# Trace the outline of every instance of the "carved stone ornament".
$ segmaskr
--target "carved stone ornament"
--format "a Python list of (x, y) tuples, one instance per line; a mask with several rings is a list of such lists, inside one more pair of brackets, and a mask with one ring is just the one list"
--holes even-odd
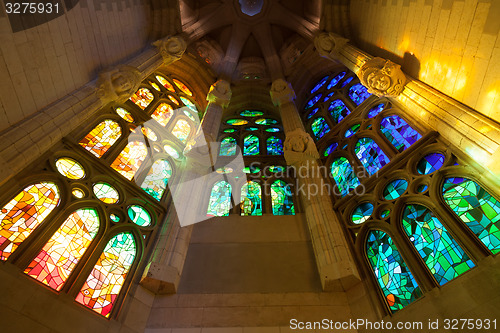
[(271, 97), (273, 104), (277, 106), (292, 102), (296, 97), (294, 90), (290, 83), (282, 79), (276, 79), (272, 84), (270, 92)]
[(106, 104), (110, 102), (124, 103), (127, 100), (137, 91), (141, 82), (141, 73), (137, 68), (125, 65), (121, 65), (117, 67), (106, 71), (99, 74), (96, 91), (99, 98)]
[(232, 93), (229, 81), (219, 80), (211, 86), (209, 92), (207, 96), (207, 101), (217, 104), (223, 107), (227, 107), (231, 99)]
[(398, 97), (404, 89), (407, 80), (399, 65), (385, 59), (379, 57), (366, 61), (360, 69), (357, 74), (362, 84), (367, 88), (369, 92), (379, 97)]
[(346, 45), (349, 40), (331, 32), (323, 32), (317, 36), (314, 40), (314, 44), (320, 56), (329, 58), (330, 59), (338, 59), (340, 54), (340, 50)]
[(185, 41), (182, 37), (178, 36), (171, 36), (157, 41), (152, 44), (157, 47), (159, 52), (164, 60), (164, 64), (169, 64), (178, 60), (182, 57), (187, 47), (187, 45)]
[(319, 159), (319, 154), (316, 147), (314, 141), (308, 133), (301, 129), (296, 129), (291, 132), (287, 134), (286, 139), (284, 145), (284, 156), (288, 164), (295, 165), (308, 160), (315, 159), (313, 160)]

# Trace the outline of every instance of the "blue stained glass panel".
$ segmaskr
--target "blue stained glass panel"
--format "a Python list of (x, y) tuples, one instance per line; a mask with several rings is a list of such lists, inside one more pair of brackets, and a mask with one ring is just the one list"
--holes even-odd
[(232, 156), (236, 155), (237, 144), (237, 140), (235, 138), (231, 137), (226, 137), (221, 141), (221, 145), (219, 153), (220, 156)]
[(244, 144), (243, 155), (246, 156), (250, 156), (257, 155), (260, 153), (259, 146), (259, 139), (257, 136), (253, 135), (249, 135), (244, 138)]
[(344, 103), (343, 101), (337, 99), (337, 100), (332, 101), (329, 106), (328, 109), (335, 122), (335, 123), (339, 123), (349, 115), (351, 111), (348, 108)]
[(324, 98), (323, 102), (327, 102), (335, 93), (333, 92), (331, 93), (330, 93)]
[(267, 154), (270, 155), (283, 155), (283, 143), (281, 139), (275, 136), (272, 136), (267, 139)]
[(388, 184), (385, 188), (383, 192), (384, 198), (387, 200), (393, 200), (400, 197), (406, 191), (408, 186), (408, 182), (404, 179), (396, 179)]
[(417, 168), (418, 173), (425, 175), (432, 173), (440, 169), (444, 164), (445, 157), (443, 154), (437, 153), (433, 153), (429, 154), (419, 161)]
[(342, 88), (349, 84), (354, 78), (355, 77), (350, 77), (348, 78), (342, 83), (341, 88)]
[(406, 205), (403, 215), (403, 227), (411, 243), (412, 243), (439, 284), (443, 285), (464, 272), (475, 266), (468, 256), (434, 214), (431, 210), (424, 206), (418, 204)]
[(326, 121), (323, 117), (318, 117), (320, 118), (315, 119), (311, 125), (311, 128), (313, 132), (316, 139), (320, 139), (321, 138), (327, 133), (330, 131), (330, 127), (328, 125)]
[(355, 124), (345, 132), (345, 137), (348, 138), (352, 136), (360, 129), (361, 125), (359, 124)]
[(373, 107), (372, 107), (368, 113), (368, 118), (372, 118), (376, 117), (379, 113), (383, 111), (385, 107), (385, 105), (384, 103), (380, 103)]
[(383, 119), (380, 127), (381, 131), (384, 135), (399, 152), (401, 152), (408, 148), (421, 138), (422, 136), (409, 125), (403, 119), (396, 115), (392, 115)]
[(359, 186), (360, 182), (347, 158), (343, 157), (339, 157), (333, 161), (331, 168), (331, 174), (334, 179), (336, 183), (341, 196), (345, 196), (352, 190)]
[(365, 100), (371, 96), (366, 87), (365, 87), (361, 84), (360, 83), (353, 85), (349, 90), (349, 96), (352, 101), (357, 105), (359, 105), (365, 101)]
[(372, 175), (379, 171), (385, 165), (390, 162), (389, 158), (386, 155), (373, 139), (369, 138), (362, 138), (357, 141), (355, 148), (356, 155), (363, 165), (368, 173)]
[(308, 101), (306, 105), (305, 109), (308, 109), (315, 105), (321, 98), (322, 96), (322, 94), (319, 94), (315, 96)]
[(341, 72), (332, 79), (329, 84), (327, 88), (328, 89), (330, 89), (334, 87), (345, 77), (346, 73), (347, 72)]
[(311, 119), (319, 110), (319, 108), (315, 108), (314, 110), (310, 112), (307, 116), (307, 119)]
[(338, 146), (338, 143), (334, 143), (332, 144), (325, 149), (324, 154), (325, 157), (329, 156)]
[(352, 215), (352, 222), (355, 224), (361, 224), (368, 220), (371, 216), (373, 212), (374, 208), (373, 204), (369, 203), (368, 201), (357, 206), (354, 211)]
[(320, 88), (324, 86), (327, 81), (329, 77), (327, 76), (325, 77), (319, 81), (315, 87), (311, 90), (311, 94), (313, 94), (317, 92)]

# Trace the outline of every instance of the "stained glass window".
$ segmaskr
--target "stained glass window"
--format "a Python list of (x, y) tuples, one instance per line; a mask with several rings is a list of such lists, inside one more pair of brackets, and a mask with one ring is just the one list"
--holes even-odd
[(248, 124), (248, 121), (243, 119), (230, 119), (225, 122), (229, 125), (238, 126), (240, 126)]
[(307, 116), (307, 119), (311, 119), (319, 110), (319, 108), (315, 108), (314, 110), (310, 112)]
[(378, 115), (378, 114), (384, 110), (385, 106), (385, 104), (384, 103), (380, 103), (373, 107), (372, 107), (368, 113), (368, 118), (373, 118)]
[(406, 190), (408, 186), (408, 182), (404, 179), (396, 179), (388, 184), (383, 191), (384, 198), (387, 200), (393, 200), (400, 197)]
[(157, 135), (154, 131), (147, 127), (141, 127), (141, 131), (148, 139), (152, 141), (156, 141), (158, 140), (158, 136)]
[(321, 98), (322, 96), (322, 94), (319, 94), (315, 96), (308, 101), (306, 105), (305, 109), (308, 109), (315, 105)]
[(331, 166), (331, 174), (335, 181), (338, 187), (339, 193), (341, 196), (345, 196), (352, 190), (359, 186), (360, 182), (347, 158), (343, 157), (339, 157), (334, 160)]
[(240, 205), (241, 209), (241, 216), (261, 216), (262, 214), (261, 188), (260, 184), (254, 181), (249, 181), (243, 185), (241, 191), (241, 201)]
[(231, 137), (224, 137), (226, 138), (222, 139), (221, 144), (219, 155), (222, 156), (232, 156), (236, 155), (237, 144), (237, 140), (235, 138)]
[(463, 250), (445, 228), (431, 210), (424, 206), (418, 204), (406, 205), (403, 215), (403, 227), (410, 240), (439, 284), (442, 285), (475, 266)]
[(193, 96), (193, 94), (190, 90), (185, 84), (180, 81), (176, 79), (173, 79), (174, 84), (184, 93), (189, 96)]
[(333, 101), (329, 105), (328, 109), (335, 122), (335, 123), (339, 123), (344, 119), (350, 114), (350, 111), (344, 103), (344, 102), (338, 99)]
[(160, 91), (160, 88), (155, 82), (149, 81), (150, 84), (155, 90)]
[(207, 216), (228, 216), (231, 205), (231, 185), (225, 181), (219, 181), (214, 185), (212, 189), (207, 212)]
[(173, 102), (177, 107), (178, 105), (179, 107), (180, 103), (174, 96), (170, 95), (168, 95), (168, 97), (172, 103)]
[(97, 198), (103, 202), (109, 204), (114, 204), (118, 202), (119, 200), (119, 194), (117, 190), (112, 186), (109, 184), (102, 182), (97, 182), (93, 187), (93, 191), (96, 197)]
[(331, 80), (327, 88), (328, 89), (330, 89), (336, 86), (340, 81), (341, 80), (345, 77), (346, 73), (347, 72), (341, 72)]
[(245, 167), (243, 170), (244, 173), (250, 174), (254, 174), (260, 172), (261, 169), (258, 167), (252, 165), (248, 167)]
[(84, 305), (103, 316), (108, 317), (117, 298), (136, 255), (136, 246), (134, 238), (131, 233), (120, 233), (112, 238), (107, 244), (104, 250), (87, 279), (76, 298), (77, 302)]
[(244, 144), (243, 155), (248, 156), (258, 155), (260, 153), (259, 148), (259, 139), (257, 136), (253, 135), (249, 135), (244, 138)]
[(352, 136), (360, 129), (361, 125), (360, 124), (356, 124), (354, 125), (346, 131), (344, 136), (347, 138), (351, 137)]
[(152, 221), (152, 219), (150, 215), (146, 209), (139, 205), (132, 205), (127, 208), (128, 215), (131, 221), (139, 226), (143, 227), (147, 227), (151, 225)]
[(245, 110), (240, 113), (241, 116), (250, 117), (255, 117), (264, 115), (264, 112), (260, 111), (252, 110)]
[(280, 129), (275, 127), (270, 127), (272, 128), (268, 128), (264, 131), (272, 133), (280, 132)]
[(453, 177), (446, 179), (443, 186), (443, 196), (446, 203), (453, 211), (470, 229), (493, 254), (500, 253), (500, 202), (478, 184), (470, 179)]
[(143, 110), (153, 101), (154, 97), (154, 96), (150, 90), (146, 88), (141, 88), (129, 99)]
[(118, 123), (111, 120), (105, 120), (98, 125), (79, 142), (79, 144), (94, 155), (99, 158), (104, 155), (115, 142), (120, 138), (121, 134), (121, 128)]
[(351, 76), (351, 77), (348, 78), (344, 80), (342, 84), (341, 83), (341, 88), (342, 88), (349, 84), (349, 83), (355, 78)]
[(1, 223), (0, 226), (0, 260), (7, 260), (9, 257), (17, 248), (32, 232), (36, 228), (40, 225), (59, 203), (60, 197), (58, 188), (54, 183), (48, 182), (41, 182), (27, 187), (17, 195), (1, 209), (0, 214)]
[(384, 295), (385, 300), (393, 313), (402, 309), (420, 297), (422, 293), (415, 279), (411, 273), (398, 250), (389, 235), (382, 231), (378, 230), (371, 230), (368, 235), (366, 245), (367, 256), (377, 281)]
[(151, 116), (156, 121), (163, 126), (166, 126), (169, 121), (173, 115), (173, 109), (171, 105), (166, 103), (161, 103), (156, 109)]
[(142, 189), (157, 200), (160, 200), (167, 186), (168, 181), (172, 174), (172, 169), (171, 165), (166, 159), (160, 159), (155, 161), (151, 167), (141, 186)]
[(369, 203), (368, 201), (357, 206), (354, 211), (352, 215), (352, 222), (356, 224), (360, 224), (363, 223), (370, 218), (373, 212), (374, 208), (373, 204)]
[(270, 155), (283, 155), (283, 143), (281, 139), (275, 136), (272, 136), (267, 139), (267, 154)]
[(313, 94), (319, 90), (320, 88), (324, 86), (327, 81), (329, 77), (330, 76), (327, 76), (325, 77), (319, 81), (315, 87), (311, 90), (311, 94)]
[(359, 83), (354, 85), (349, 89), (349, 96), (353, 102), (357, 105), (359, 105), (364, 102), (367, 98), (371, 96), (371, 94), (366, 90), (368, 89), (361, 84)]
[(245, 130), (248, 131), (257, 131), (260, 129), (256, 127), (246, 127)]
[(266, 118), (256, 119), (255, 123), (259, 125), (266, 125), (264, 126), (274, 125), (278, 124), (278, 120)]
[(221, 174), (229, 174), (233, 172), (235, 170), (229, 167), (224, 167), (222, 168), (218, 168), (216, 171), (216, 173)]
[(222, 132), (227, 133), (233, 133), (237, 131), (238, 130), (234, 129), (230, 128), (231, 129), (226, 129)]
[(85, 195), (85, 194), (82, 190), (78, 189), (73, 189), (72, 192), (73, 196), (75, 196), (75, 197), (80, 199), (84, 197)]
[(384, 118), (381, 123), (380, 130), (396, 149), (401, 152), (408, 148), (418, 140), (422, 137), (420, 134), (411, 127), (401, 118), (398, 116), (395, 115)]
[(333, 92), (331, 93), (329, 93), (323, 100), (323, 102), (327, 102), (335, 93)]
[(311, 125), (311, 128), (315, 136), (318, 140), (324, 136), (324, 135), (330, 131), (330, 127), (328, 125), (326, 121), (323, 117), (318, 117), (320, 118), (315, 119)]
[(181, 142), (186, 143), (191, 131), (191, 127), (187, 121), (183, 119), (179, 119), (181, 120), (178, 120), (174, 127), (172, 131), (172, 134), (178, 138)]
[(362, 138), (357, 141), (355, 148), (356, 155), (363, 165), (368, 173), (372, 175), (379, 171), (385, 165), (391, 161), (389, 159), (377, 144), (370, 138)]
[(323, 156), (324, 155), (325, 157), (329, 156), (338, 146), (338, 143), (334, 143), (330, 145), (324, 150)]
[(99, 230), (99, 217), (97, 211), (92, 208), (84, 208), (73, 212), (45, 245), (41, 251), (29, 265), (24, 272), (39, 281), (58, 291), (60, 290), (74, 268), (81, 258)]
[(160, 84), (161, 84), (168, 90), (172, 92), (175, 92), (175, 90), (173, 86), (167, 79), (162, 76), (157, 75), (156, 78)]
[(444, 164), (445, 157), (443, 154), (437, 153), (433, 153), (429, 154), (419, 161), (417, 168), (418, 173), (425, 175), (432, 173), (440, 169)]
[(197, 121), (195, 117), (194, 117), (192, 113), (186, 110), (184, 110), (184, 114), (191, 120), (194, 122), (196, 122)]
[(132, 115), (126, 110), (124, 108), (118, 107), (116, 110), (116, 112), (121, 118), (130, 123), (134, 122), (134, 119)]
[(127, 146), (123, 150), (120, 154), (111, 165), (111, 169), (112, 168), (121, 174), (126, 178), (130, 180), (132, 179), (142, 163), (146, 157), (148, 152), (146, 147), (144, 143), (136, 141), (132, 141), (134, 142), (129, 142)]
[(164, 151), (169, 155), (176, 159), (179, 159), (180, 157), (180, 156), (176, 149), (169, 145), (165, 145), (164, 147)]
[(271, 184), (271, 195), (272, 203), (273, 215), (295, 215), (292, 193), (288, 184), (281, 180), (277, 180)]
[(190, 100), (182, 96), (180, 96), (180, 98), (184, 105), (190, 109), (196, 112), (198, 112), (198, 111), (195, 104)]
[(85, 175), (85, 171), (80, 163), (73, 159), (65, 157), (66, 158), (61, 158), (57, 159), (55, 164), (57, 169), (59, 173), (70, 179), (75, 180), (82, 179)]

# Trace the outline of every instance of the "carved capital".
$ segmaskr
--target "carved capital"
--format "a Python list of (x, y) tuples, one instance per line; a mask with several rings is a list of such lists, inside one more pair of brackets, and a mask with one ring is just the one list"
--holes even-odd
[(230, 83), (224, 80), (219, 80), (211, 86), (209, 92), (207, 96), (207, 102), (214, 103), (223, 107), (227, 107), (230, 102), (232, 94)]
[(100, 73), (98, 78), (96, 92), (101, 101), (106, 104), (110, 102), (124, 103), (128, 99), (137, 91), (141, 82), (141, 73), (137, 68), (125, 65), (122, 65)]
[(362, 84), (367, 88), (369, 92), (379, 97), (396, 97), (400, 95), (404, 89), (407, 81), (405, 75), (402, 71), (399, 65), (385, 59), (379, 57), (366, 61), (360, 69), (357, 74)]
[(346, 45), (349, 40), (331, 32), (323, 32), (317, 36), (314, 40), (314, 44), (320, 56), (328, 58), (333, 60), (339, 58), (340, 52), (342, 48)]
[(279, 106), (293, 101), (296, 97), (294, 90), (290, 83), (282, 79), (276, 79), (272, 84), (271, 90), (270, 92), (272, 101), (274, 105)]
[(284, 156), (286, 160), (289, 165), (297, 165), (309, 160), (314, 160), (319, 159), (319, 154), (316, 148), (314, 141), (308, 133), (301, 129), (296, 129), (286, 135), (286, 139), (284, 145)]
[(152, 44), (157, 47), (159, 52), (164, 60), (164, 64), (169, 64), (176, 61), (180, 59), (184, 53), (187, 47), (187, 45), (185, 41), (182, 37), (178, 36), (171, 36), (157, 41)]

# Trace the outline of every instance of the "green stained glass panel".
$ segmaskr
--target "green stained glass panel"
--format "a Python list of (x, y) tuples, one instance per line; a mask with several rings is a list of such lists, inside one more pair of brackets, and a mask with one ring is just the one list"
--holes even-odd
[(414, 246), (439, 284), (443, 285), (471, 268), (475, 266), (468, 256), (434, 214), (431, 210), (424, 206), (418, 204), (406, 205), (403, 215), (403, 227), (410, 241)]
[(266, 131), (267, 132), (273, 133), (280, 132), (280, 129), (275, 127), (270, 127), (272, 128), (267, 128)]
[(272, 203), (273, 215), (295, 215), (294, 205), (293, 203), (292, 194), (290, 188), (288, 184), (281, 180), (276, 180), (271, 186), (271, 193)]
[(231, 205), (231, 185), (225, 181), (219, 181), (214, 185), (212, 189), (207, 211), (207, 216), (228, 216)]
[(243, 119), (228, 119), (226, 123), (230, 125), (236, 126), (240, 126), (248, 124), (248, 121)]
[(172, 174), (172, 169), (171, 165), (166, 159), (160, 159), (155, 161), (151, 167), (141, 186), (142, 189), (157, 200), (160, 200), (167, 186), (168, 181)]
[(260, 153), (259, 148), (259, 139), (257, 136), (253, 135), (249, 135), (244, 138), (244, 144), (243, 155), (246, 156), (250, 156), (257, 155)]
[(408, 182), (406, 180), (402, 179), (396, 179), (388, 184), (385, 188), (383, 192), (384, 198), (387, 200), (393, 200), (401, 196), (406, 190), (408, 186)]
[(349, 129), (345, 132), (345, 137), (348, 138), (354, 135), (359, 129), (361, 125), (359, 124), (355, 124)]
[(344, 119), (350, 114), (350, 111), (343, 101), (342, 101), (338, 99), (333, 101), (329, 105), (328, 109), (335, 122), (335, 123), (339, 123)]
[(419, 161), (417, 168), (418, 173), (425, 175), (428, 174), (432, 173), (440, 169), (444, 164), (445, 157), (443, 154), (437, 153), (432, 153), (430, 154), (429, 154)]
[(373, 212), (374, 208), (373, 204), (369, 203), (368, 201), (357, 206), (354, 211), (352, 215), (352, 222), (356, 224), (361, 224), (363, 223), (370, 218)]
[(262, 214), (261, 186), (258, 182), (250, 181), (242, 186), (241, 193), (241, 201), (240, 205), (241, 209), (241, 216), (261, 216)]
[(464, 178), (455, 178), (446, 178), (443, 187), (443, 196), (446, 203), (453, 211), (493, 254), (500, 253), (500, 202), (478, 184), (470, 179)]
[(264, 118), (262, 118), (255, 121), (255, 123), (259, 125), (274, 125), (278, 124), (278, 121), (274, 119)]
[(250, 131), (257, 131), (260, 129), (256, 127), (246, 127), (245, 130)]
[(265, 114), (261, 111), (251, 110), (245, 110), (240, 113), (241, 116), (248, 117), (255, 117), (264, 115)]
[(325, 149), (325, 150), (323, 154), (326, 158), (327, 157), (338, 147), (338, 143), (334, 143), (330, 145)]
[(344, 157), (339, 157), (333, 161), (331, 168), (331, 174), (335, 181), (338, 187), (339, 193), (343, 196), (347, 195), (350, 191), (354, 189), (361, 184), (348, 160)]
[(142, 227), (146, 227), (151, 225), (152, 221), (151, 217), (147, 210), (142, 207), (143, 206), (137, 205), (131, 205), (128, 209), (128, 215), (132, 222)]
[(283, 155), (283, 143), (281, 139), (275, 136), (272, 136), (267, 139), (266, 144), (267, 142), (267, 154), (270, 155)]
[(227, 137), (223, 139), (222, 138), (219, 154), (221, 156), (232, 156), (236, 155), (237, 145), (237, 141), (235, 138), (231, 137)]
[(237, 131), (236, 129), (226, 129), (222, 132), (227, 133), (233, 133)]
[(363, 165), (369, 174), (372, 175), (376, 173), (384, 166), (391, 161), (373, 139), (369, 138), (362, 138), (357, 141), (355, 148), (356, 155)]
[(330, 128), (327, 123), (325, 119), (322, 117), (318, 117), (320, 118), (315, 119), (311, 125), (311, 128), (313, 132), (316, 139), (318, 140), (323, 137), (326, 133), (330, 132)]
[(395, 312), (402, 309), (420, 297), (422, 293), (415, 279), (411, 273), (394, 243), (389, 235), (382, 231), (378, 230), (371, 230), (368, 235), (366, 245), (367, 257), (379, 286), (391, 311)]

